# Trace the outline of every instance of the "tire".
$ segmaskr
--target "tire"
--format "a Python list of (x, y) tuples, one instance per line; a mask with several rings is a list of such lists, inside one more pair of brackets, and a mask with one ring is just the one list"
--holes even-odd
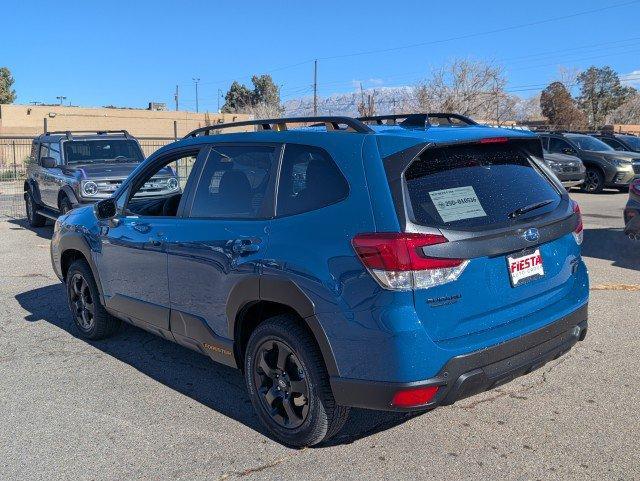
[(41, 215), (36, 212), (37, 204), (33, 197), (33, 196), (30, 190), (25, 193), (25, 206), (27, 218), (28, 222), (31, 227), (41, 227), (45, 225), (47, 220), (44, 216)]
[(66, 195), (65, 196), (64, 194), (59, 203), (59, 207), (60, 213), (62, 216), (74, 208), (73, 207), (69, 199)]
[[(348, 418), (349, 408), (336, 405), (329, 383), (329, 377), (320, 352), (310, 334), (289, 315), (279, 315), (266, 320), (257, 327), (251, 335), (247, 345), (244, 366), (245, 381), (253, 405), (262, 423), (277, 440), (285, 445), (298, 448), (315, 445), (332, 437), (343, 427)], [(289, 411), (285, 407), (285, 403), (289, 403)]]
[(599, 193), (603, 191), (604, 185), (604, 176), (601, 171), (597, 168), (591, 167), (586, 168), (585, 180), (581, 187), (581, 191), (589, 193)]
[(66, 282), (68, 302), (75, 324), (83, 337), (92, 340), (99, 340), (110, 336), (119, 328), (121, 321), (110, 315), (101, 303), (97, 286), (93, 274), (85, 259), (73, 261), (66, 274)]

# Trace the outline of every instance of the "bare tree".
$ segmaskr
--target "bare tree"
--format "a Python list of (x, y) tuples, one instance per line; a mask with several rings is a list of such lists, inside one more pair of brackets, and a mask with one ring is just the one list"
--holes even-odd
[(542, 112), (540, 106), (540, 93), (527, 99), (518, 98), (515, 108), (515, 112), (514, 119), (519, 121), (538, 120), (542, 118)]
[(366, 96), (362, 86), (362, 83), (360, 83), (360, 91), (361, 99), (357, 106), (357, 111), (360, 116), (372, 116), (376, 115), (375, 102), (375, 90), (371, 93), (367, 93)]
[(577, 80), (580, 73), (579, 69), (575, 67), (560, 66), (558, 69), (557, 81), (563, 84), (570, 93), (577, 84)]
[(270, 102), (259, 102), (252, 105), (246, 106), (242, 111), (242, 112), (253, 116), (254, 119), (258, 119), (277, 118), (281, 116), (283, 112), (282, 108), (279, 104), (275, 104)]
[(640, 93), (636, 93), (619, 107), (609, 114), (607, 118), (607, 123), (622, 124), (627, 124), (640, 125)]
[(431, 76), (417, 85), (414, 92), (418, 109), (422, 111), (434, 111), (455, 112), (463, 115), (481, 117), (486, 120), (492, 120), (498, 123), (514, 115), (515, 98), (505, 93), (506, 79), (502, 67), (486, 62), (467, 59), (456, 59), (431, 72)]

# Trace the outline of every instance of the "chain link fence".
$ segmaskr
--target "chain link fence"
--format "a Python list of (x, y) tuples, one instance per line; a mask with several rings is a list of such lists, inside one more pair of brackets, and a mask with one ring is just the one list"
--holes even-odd
[[(26, 216), (24, 201), (24, 183), (26, 179), (26, 169), (31, 153), (33, 137), (16, 137), (0, 136), (0, 221), (11, 219), (20, 219)], [(161, 147), (174, 141), (174, 138), (137, 138), (146, 158)], [(191, 165), (180, 165), (173, 166), (182, 182), (187, 176)]]

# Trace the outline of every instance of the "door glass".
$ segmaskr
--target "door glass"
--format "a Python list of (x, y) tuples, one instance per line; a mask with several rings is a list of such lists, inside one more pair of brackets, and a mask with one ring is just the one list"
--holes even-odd
[(555, 138), (551, 138), (550, 141), (549, 147), (549, 151), (552, 153), (563, 153), (563, 149), (571, 149), (571, 147), (566, 141), (559, 139)]
[[(186, 184), (199, 151), (191, 151), (173, 156), (167, 157), (165, 162), (160, 162), (154, 170), (149, 172), (142, 178), (135, 180), (132, 186), (132, 191), (129, 197), (130, 199), (125, 208), (126, 213), (144, 216), (156, 216), (173, 217), (177, 215), (179, 205), (181, 201), (183, 188)], [(175, 166), (189, 166), (180, 170), (183, 176), (181, 179)]]
[(50, 144), (49, 145), (49, 151), (48, 156), (54, 158), (56, 162), (56, 165), (61, 165), (61, 163), (60, 144), (55, 142)]
[(278, 215), (290, 215), (313, 210), (335, 203), (345, 198), (349, 191), (347, 182), (329, 154), (322, 149), (304, 145), (286, 144), (279, 183), (277, 207)]
[(549, 138), (547, 137), (541, 137), (541, 141), (542, 143), (543, 149), (548, 151), (549, 149)]
[(38, 161), (41, 166), (42, 164), (42, 159), (45, 157), (49, 156), (49, 143), (41, 143), (40, 146)]
[(212, 147), (198, 185), (189, 217), (214, 218), (263, 218), (263, 205), (279, 150), (271, 146), (248, 145), (238, 146), (227, 146), (220, 145)]

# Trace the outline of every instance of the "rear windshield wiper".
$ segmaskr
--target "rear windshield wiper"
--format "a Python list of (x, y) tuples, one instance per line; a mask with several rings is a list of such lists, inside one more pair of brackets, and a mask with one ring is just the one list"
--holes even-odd
[(528, 205), (523, 207), (521, 207), (508, 214), (508, 218), (514, 218), (529, 212), (553, 203), (554, 202), (553, 198), (548, 200), (546, 200)]

